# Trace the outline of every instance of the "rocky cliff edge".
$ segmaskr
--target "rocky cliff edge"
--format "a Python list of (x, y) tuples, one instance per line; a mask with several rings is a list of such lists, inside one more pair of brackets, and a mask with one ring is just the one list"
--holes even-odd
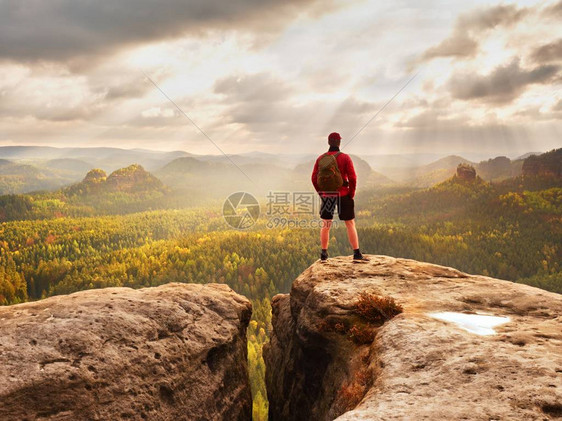
[[(548, 420), (562, 417), (562, 296), (531, 287), (482, 276), (472, 276), (451, 268), (383, 256), (370, 256), (370, 263), (353, 263), (349, 257), (330, 258), (327, 264), (315, 263), (296, 279), (289, 294), (275, 296), (273, 300), (273, 330), (270, 344), (265, 348), (266, 376), (270, 406), (270, 420), (462, 420)], [(372, 313), (378, 305), (382, 309), (379, 315)]]
[(112, 288), (84, 291), (65, 296), (58, 296), (35, 302), (0, 308), (0, 420), (113, 420), (117, 419), (152, 420), (251, 420), (251, 397), (247, 369), (246, 329), (251, 315), (251, 303), (224, 285), (214, 284), (201, 285), (172, 283), (155, 288), (135, 290), (127, 288)]

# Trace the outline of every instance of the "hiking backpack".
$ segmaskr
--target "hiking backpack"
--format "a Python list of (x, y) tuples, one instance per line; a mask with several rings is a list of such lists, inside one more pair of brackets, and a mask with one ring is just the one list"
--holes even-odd
[(337, 162), (337, 158), (342, 152), (338, 152), (333, 155), (327, 153), (320, 157), (318, 164), (318, 168), (317, 183), (320, 191), (325, 192), (336, 192), (339, 188), (343, 186), (343, 180)]

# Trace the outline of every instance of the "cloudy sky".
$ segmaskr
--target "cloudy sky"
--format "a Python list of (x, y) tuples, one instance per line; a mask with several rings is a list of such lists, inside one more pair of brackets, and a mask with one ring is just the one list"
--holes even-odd
[[(345, 149), (353, 153), (473, 152), (514, 155), (531, 151), (542, 151), (562, 146), (562, 1), (531, 1), (397, 0), (392, 2), (375, 0), (0, 0), (0, 145), (103, 146), (189, 151), (195, 153), (219, 153), (213, 144), (144, 76), (148, 75), (225, 153), (257, 151), (307, 153), (324, 149), (328, 132), (340, 131), (346, 144), (382, 107), (387, 106)], [(402, 88), (399, 96), (386, 104)]]

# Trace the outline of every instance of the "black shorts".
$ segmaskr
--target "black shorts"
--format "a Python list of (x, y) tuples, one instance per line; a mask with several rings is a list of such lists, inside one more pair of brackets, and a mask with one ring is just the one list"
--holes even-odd
[(344, 196), (335, 196), (321, 197), (321, 204), (320, 215), (321, 219), (332, 220), (336, 205), (338, 208), (338, 215), (339, 219), (344, 221), (351, 220), (355, 218), (354, 211), (354, 199), (353, 199), (348, 195)]

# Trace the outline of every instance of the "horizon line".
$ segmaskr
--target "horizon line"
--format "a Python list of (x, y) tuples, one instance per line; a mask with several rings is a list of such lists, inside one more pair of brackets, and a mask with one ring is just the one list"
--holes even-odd
[[(46, 148), (62, 150), (67, 149), (110, 149), (126, 151), (136, 151), (166, 153), (183, 153), (194, 156), (214, 156), (219, 157), (224, 155), (216, 153), (196, 153), (190, 152), (180, 149), (151, 149), (136, 147), (129, 148), (125, 147), (105, 146), (59, 146), (36, 144), (24, 144), (2, 145), (0, 143), (0, 148)], [(444, 157), (457, 155), (462, 157), (463, 154), (470, 154), (491, 156), (495, 157), (506, 156), (519, 156), (531, 153), (544, 153), (550, 151), (548, 150), (536, 150), (523, 152), (507, 153), (498, 151), (490, 152), (466, 151), (443, 151), (445, 152), (429, 151), (401, 152), (393, 153), (369, 153), (361, 154), (351, 153), (351, 155), (362, 156), (392, 156), (415, 155), (423, 155), (427, 154), (436, 155), (441, 155)], [(279, 152), (281, 153), (268, 152), (257, 150), (251, 150), (251, 151), (235, 153), (227, 153), (227, 155), (236, 156), (258, 153), (268, 155), (299, 156), (313, 154), (318, 152), (287, 153)]]

